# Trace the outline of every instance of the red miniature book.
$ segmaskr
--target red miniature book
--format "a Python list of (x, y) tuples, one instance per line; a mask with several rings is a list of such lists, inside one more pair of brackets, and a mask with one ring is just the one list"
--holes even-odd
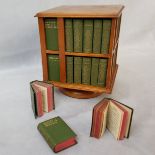
[[(39, 81), (34, 81), (30, 83), (31, 91), (31, 95), (32, 105), (35, 117), (44, 115), (42, 114), (40, 113), (49, 112), (54, 109), (55, 109), (54, 98), (54, 86), (51, 84), (45, 82)], [(40, 111), (39, 115), (38, 112), (38, 111)]]
[(90, 136), (97, 138), (99, 138), (104, 134), (106, 127), (118, 141), (124, 139), (124, 137), (128, 138), (129, 136), (130, 129), (132, 118), (133, 113), (133, 109), (119, 102), (112, 99), (106, 98), (105, 98), (96, 105), (95, 105), (93, 109), (92, 120), (92, 124)]
[(37, 87), (34, 85), (32, 85), (32, 89), (34, 90), (35, 99), (36, 107), (36, 112), (39, 117), (43, 115), (43, 107), (42, 98), (42, 94), (38, 87)]

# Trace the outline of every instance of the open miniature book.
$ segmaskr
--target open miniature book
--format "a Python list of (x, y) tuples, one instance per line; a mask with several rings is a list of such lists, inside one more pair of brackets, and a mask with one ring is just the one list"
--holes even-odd
[(39, 117), (43, 115), (45, 111), (46, 112), (49, 112), (55, 108), (54, 101), (54, 87), (53, 85), (46, 82), (40, 81), (36, 81), (38, 80), (30, 82), (31, 97), (32, 105), (33, 110), (35, 117)]
[(129, 137), (130, 128), (132, 119), (133, 111), (133, 109), (119, 102), (112, 99), (106, 98), (104, 99), (94, 106), (93, 110), (92, 119), (92, 123), (90, 136), (97, 138), (100, 138), (104, 133), (106, 129), (107, 128), (117, 140), (121, 140)]

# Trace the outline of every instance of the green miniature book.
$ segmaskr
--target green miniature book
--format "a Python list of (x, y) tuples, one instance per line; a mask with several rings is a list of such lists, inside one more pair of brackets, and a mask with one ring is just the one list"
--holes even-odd
[[(83, 41), (83, 53), (90, 53), (92, 52), (92, 48), (93, 44), (92, 45), (93, 37), (93, 20), (91, 19), (84, 19), (84, 31), (83, 38), (84, 36)], [(82, 84), (88, 84), (88, 85), (90, 84), (91, 74), (91, 58), (87, 57), (85, 57), (83, 58), (82, 67)]]
[[(110, 41), (111, 25), (111, 21), (113, 20), (109, 19), (103, 19), (102, 32), (102, 38), (101, 49), (101, 53), (104, 54), (108, 54), (109, 50)], [(99, 64), (99, 68), (98, 81), (98, 85), (102, 87), (105, 87), (106, 85), (107, 68), (108, 64), (108, 59), (100, 59)]]
[(103, 87), (107, 86), (106, 85), (106, 83), (107, 69), (108, 59), (100, 59), (99, 66), (98, 82), (98, 86)]
[[(72, 19), (65, 19), (65, 38), (66, 52), (73, 52), (73, 24)], [(73, 83), (73, 56), (67, 56), (66, 59), (66, 68), (67, 82), (69, 83)]]
[(60, 81), (60, 71), (59, 56), (57, 55), (48, 55), (48, 80), (55, 81)]
[[(83, 38), (83, 20), (81, 19), (73, 19), (73, 24), (74, 30), (73, 28), (74, 34), (74, 52), (82, 52)], [(74, 57), (74, 83), (79, 83), (83, 82), (81, 81), (82, 63), (82, 58), (80, 57)]]
[(54, 152), (58, 152), (71, 146), (76, 144), (77, 143), (76, 139), (76, 135), (72, 129), (63, 121), (61, 117), (58, 116), (58, 117), (53, 118), (43, 122), (38, 125), (38, 129), (48, 144), (52, 149)]
[(45, 33), (46, 45), (46, 49), (49, 50), (54, 50), (58, 51), (59, 47), (58, 49), (58, 34), (57, 23), (57, 19), (55, 18), (46, 18), (44, 19), (45, 29)]
[[(102, 29), (102, 19), (94, 19), (94, 29), (93, 44), (93, 53), (99, 54), (101, 49), (101, 45)], [(97, 58), (92, 58), (91, 73), (91, 85), (97, 86), (98, 84), (98, 78), (99, 64), (99, 60), (101, 59)]]
[(109, 49), (110, 39), (111, 28), (111, 24), (112, 20), (110, 19), (103, 19), (103, 23), (102, 36), (102, 42), (101, 49), (101, 53), (107, 54)]

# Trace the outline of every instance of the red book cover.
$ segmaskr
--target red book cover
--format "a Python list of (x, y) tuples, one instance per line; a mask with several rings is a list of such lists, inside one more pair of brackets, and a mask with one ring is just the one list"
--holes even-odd
[(34, 82), (39, 85), (47, 88), (47, 92), (48, 106), (48, 112), (49, 112), (55, 108), (54, 103), (54, 95), (53, 86), (50, 84), (38, 81)]
[(94, 137), (99, 138), (101, 137), (99, 137), (100, 133), (100, 127), (102, 122), (100, 122), (104, 120), (104, 117), (102, 120), (101, 116), (102, 118), (102, 112), (98, 110), (97, 115), (97, 117), (96, 128)]
[(54, 149), (54, 152), (58, 152), (63, 150), (71, 146), (76, 144), (77, 142), (75, 138), (73, 138), (75, 137), (71, 138), (61, 143), (56, 145)]
[(102, 107), (102, 102), (100, 102), (96, 105), (95, 106), (93, 109), (92, 121), (92, 125), (91, 134), (90, 134), (93, 138), (95, 136), (96, 130), (96, 124), (98, 123), (97, 116), (97, 112), (100, 107), (101, 105)]
[(108, 100), (103, 100), (102, 105), (99, 109), (97, 115), (99, 116), (97, 117), (98, 123), (96, 125), (96, 133), (95, 137), (98, 138), (100, 138), (101, 131), (102, 129), (103, 121), (106, 121), (104, 119), (106, 118), (103, 118), (105, 108), (106, 108), (108, 104)]
[(36, 102), (37, 110), (37, 114), (39, 117), (43, 115), (43, 109), (42, 98), (42, 94), (40, 90), (39, 91), (39, 87), (38, 89), (35, 85), (32, 84), (32, 87), (35, 93), (36, 97)]
[(120, 134), (119, 140), (123, 140), (125, 135), (127, 122), (128, 116), (128, 111), (126, 110), (118, 104), (116, 103), (118, 102), (113, 101), (112, 102), (124, 112), (122, 123)]

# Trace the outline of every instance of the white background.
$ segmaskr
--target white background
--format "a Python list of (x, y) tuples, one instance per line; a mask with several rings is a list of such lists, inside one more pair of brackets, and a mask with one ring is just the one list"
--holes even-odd
[[(155, 155), (155, 111), (155, 68), (155, 18), (155, 2), (152, 0), (111, 0), (107, 1), (97, 0), (80, 0), (77, 2), (73, 0), (24, 0), (26, 1), (16, 0), (12, 1), (8, 0), (1, 0), (0, 7), (0, 155), (47, 155), (54, 154), (38, 132), (37, 127), (38, 123), (55, 116), (61, 116), (78, 135), (78, 144), (59, 153), (61, 155), (97, 155), (104, 154), (109, 155), (113, 154), (118, 155), (124, 154), (129, 155)], [(81, 4), (87, 5), (94, 4), (98, 5), (103, 4), (121, 4), (125, 5), (122, 20), (118, 58), (119, 68), (112, 95), (105, 95), (92, 99), (79, 100), (67, 97), (62, 94), (56, 89), (55, 92), (55, 98), (56, 110), (36, 120), (34, 118), (31, 107), (29, 87), (29, 82), (36, 79), (41, 80), (42, 76), (39, 39), (37, 20), (34, 16), (37, 12), (61, 5), (66, 5)], [(130, 138), (122, 141), (116, 141), (112, 135), (108, 132), (99, 140), (89, 137), (91, 123), (92, 107), (105, 96), (113, 98), (134, 108), (134, 114)]]

